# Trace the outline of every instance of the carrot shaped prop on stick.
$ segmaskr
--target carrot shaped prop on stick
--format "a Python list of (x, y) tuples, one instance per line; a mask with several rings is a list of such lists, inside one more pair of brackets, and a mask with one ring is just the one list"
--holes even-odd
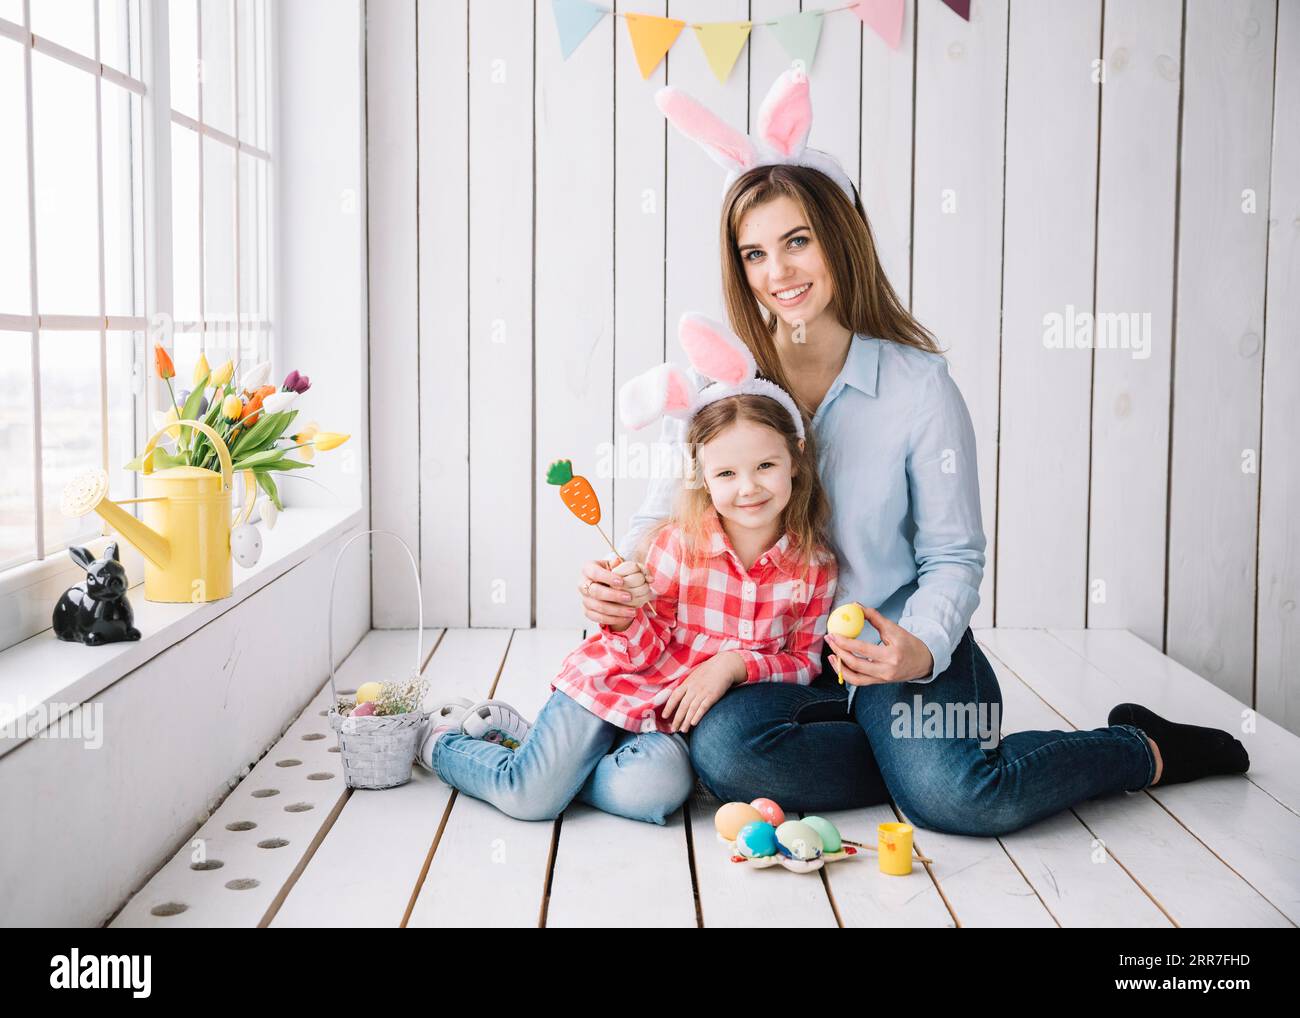
[(567, 508), (580, 520), (595, 527), (614, 552), (616, 559), (621, 560), (617, 550), (608, 537), (600, 527), (601, 511), (598, 499), (590, 482), (584, 477), (573, 473), (571, 460), (565, 459), (553, 461), (548, 468), (546, 476), (547, 483), (559, 486), (561, 498)]

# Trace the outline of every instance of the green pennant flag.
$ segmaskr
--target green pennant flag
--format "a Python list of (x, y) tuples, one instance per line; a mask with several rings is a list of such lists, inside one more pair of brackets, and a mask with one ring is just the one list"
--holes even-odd
[(824, 19), (824, 11), (816, 10), (787, 15), (778, 19), (771, 27), (775, 35), (793, 63), (801, 61), (805, 71), (811, 70), (820, 38)]

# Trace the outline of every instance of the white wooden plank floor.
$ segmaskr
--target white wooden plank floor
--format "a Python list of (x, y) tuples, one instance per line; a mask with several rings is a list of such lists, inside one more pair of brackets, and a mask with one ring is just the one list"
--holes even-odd
[[(934, 860), (902, 878), (879, 874), (873, 856), (829, 865), (818, 874), (796, 875), (777, 867), (753, 873), (731, 862), (713, 833), (712, 816), (719, 803), (701, 788), (665, 828), (614, 818), (577, 802), (556, 822), (520, 822), (449, 788), (417, 766), (410, 784), (382, 792), (347, 790), (342, 782), (334, 738), (324, 721), (328, 684), (187, 845), (121, 909), (112, 926), (656, 926), (797, 927), (926, 926), (1289, 927), (1300, 921), (1300, 739), (1263, 718), (1124, 630), (989, 630), (976, 634), (999, 677), (1004, 699), (1003, 730), (1094, 728), (1117, 701), (1138, 701), (1169, 717), (1236, 731), (1246, 716), (1256, 727), (1244, 740), (1253, 760), (1250, 774), (1092, 800), (1002, 838), (973, 838), (916, 830), (915, 849)], [(535, 717), (562, 658), (583, 637), (579, 631), (476, 629), (438, 632), (424, 671), (438, 695), (499, 696)], [(373, 630), (340, 669), (340, 689), (402, 672), (413, 633)], [(871, 842), (876, 823), (901, 817), (893, 807), (882, 806), (827, 814), (849, 838)]]

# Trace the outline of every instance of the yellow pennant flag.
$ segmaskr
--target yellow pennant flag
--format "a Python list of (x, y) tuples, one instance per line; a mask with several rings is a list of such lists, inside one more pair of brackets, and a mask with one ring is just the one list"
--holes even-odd
[(684, 21), (636, 13), (623, 14), (627, 22), (629, 34), (639, 68), (644, 79), (648, 79), (659, 64), (685, 25)]
[(752, 22), (732, 22), (730, 23), (707, 23), (693, 26), (707, 60), (720, 83), (725, 83), (744, 46), (752, 26)]

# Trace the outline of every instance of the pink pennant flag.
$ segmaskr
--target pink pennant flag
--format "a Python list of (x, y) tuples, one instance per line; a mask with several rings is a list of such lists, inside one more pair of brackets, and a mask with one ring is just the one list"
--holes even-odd
[(864, 24), (870, 27), (892, 49), (898, 49), (901, 43), (905, 0), (860, 0), (852, 8)]

